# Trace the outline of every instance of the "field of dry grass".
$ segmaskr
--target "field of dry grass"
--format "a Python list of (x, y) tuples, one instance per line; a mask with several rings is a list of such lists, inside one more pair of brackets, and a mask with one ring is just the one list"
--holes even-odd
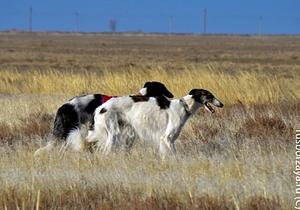
[[(54, 34), (0, 33), (0, 106), (2, 107), (0, 115), (0, 209), (177, 209), (292, 209), (294, 205), (294, 182), (292, 173), (294, 165), (294, 131), (299, 126), (300, 108), (300, 75), (300, 37), (178, 36), (131, 36), (88, 34)], [(104, 93), (114, 95), (122, 95), (136, 92), (144, 82), (150, 80), (162, 81), (179, 98), (195, 87), (209, 89), (224, 102), (225, 107), (212, 115), (202, 110), (188, 122), (177, 142), (178, 152), (178, 162), (171, 158), (163, 162), (158, 157), (157, 148), (148, 149), (137, 143), (131, 154), (112, 154), (108, 156), (86, 153), (76, 154), (69, 152), (62, 158), (58, 153), (58, 149), (50, 156), (34, 161), (32, 154), (45, 140), (51, 129), (55, 112), (63, 102), (75, 95), (90, 93)]]

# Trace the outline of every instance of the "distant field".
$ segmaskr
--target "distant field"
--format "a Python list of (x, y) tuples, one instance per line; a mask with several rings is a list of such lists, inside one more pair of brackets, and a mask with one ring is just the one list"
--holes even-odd
[[(30, 208), (77, 209), (99, 208), (106, 209), (175, 209), (176, 205), (180, 209), (293, 209), (294, 183), (292, 172), (294, 165), (294, 131), (299, 124), (300, 110), (300, 36), (288, 36), (253, 37), (245, 36), (138, 36), (87, 34), (13, 33), (0, 33), (0, 105), (2, 109), (0, 116), (0, 209)], [(132, 155), (122, 154), (113, 154), (107, 157), (97, 154), (76, 154), (68, 153), (62, 160), (57, 153), (37, 162), (33, 160), (32, 154), (45, 140), (46, 135), (50, 132), (55, 111), (65, 101), (75, 95), (90, 93), (104, 93), (114, 95), (124, 95), (136, 92), (145, 81), (156, 80), (164, 82), (177, 98), (187, 94), (191, 88), (208, 88), (225, 103), (225, 107), (212, 115), (202, 110), (187, 124), (177, 142), (179, 162), (172, 160), (161, 162), (157, 157), (156, 147), (149, 151), (137, 144)]]
[(153, 67), (160, 66), (168, 71), (180, 70), (191, 67), (200, 67), (210, 64), (214, 64), (217, 68), (222, 67), (221, 70), (228, 72), (233, 72), (243, 70), (249, 71), (262, 70), (270, 73), (288, 71), (300, 64), (300, 36), (251, 37), (243, 36), (147, 36), (93, 35), (56, 34), (38, 33), (33, 34), (19, 33), (0, 33), (0, 60), (1, 68), (12, 70), (39, 70), (43, 71), (48, 69), (73, 71), (90, 70), (88, 71), (117, 70), (122, 71), (133, 67), (147, 69)]

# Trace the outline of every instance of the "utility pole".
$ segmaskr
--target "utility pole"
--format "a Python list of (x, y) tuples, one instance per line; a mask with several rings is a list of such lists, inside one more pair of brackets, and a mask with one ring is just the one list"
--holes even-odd
[(263, 16), (260, 16), (259, 19), (259, 35), (262, 35), (263, 31)]
[(203, 34), (206, 34), (207, 22), (207, 11), (206, 7), (203, 11)]
[(115, 33), (117, 28), (117, 21), (115, 19), (111, 19), (109, 23), (110, 32), (113, 33)]
[(168, 30), (169, 34), (173, 33), (173, 16), (170, 16), (169, 19)]
[(32, 32), (32, 13), (33, 9), (32, 11), (32, 6), (30, 6), (29, 11), (29, 19), (28, 17), (29, 23), (29, 27), (28, 25), (29, 29), (28, 27), (29, 32)]
[(75, 13), (75, 22), (76, 28), (76, 32), (79, 32), (79, 14), (77, 10)]

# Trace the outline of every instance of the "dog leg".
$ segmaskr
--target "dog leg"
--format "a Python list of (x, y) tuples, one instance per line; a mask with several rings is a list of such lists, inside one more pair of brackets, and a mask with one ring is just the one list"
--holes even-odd
[(107, 139), (104, 148), (104, 152), (106, 153), (117, 150), (121, 145), (120, 136), (121, 138), (121, 129), (119, 123), (120, 120), (122, 119), (116, 111), (112, 110), (113, 111), (109, 111), (104, 114), (105, 124), (105, 129), (107, 133)]
[(66, 141), (67, 141), (67, 143), (64, 149), (68, 149), (66, 148), (70, 147), (75, 151), (83, 151), (85, 146), (83, 139), (83, 135), (84, 135), (80, 129), (72, 130), (68, 137)]
[(55, 146), (56, 145), (56, 141), (54, 140), (50, 140), (52, 141), (47, 142), (46, 146), (38, 149), (39, 150), (35, 151), (34, 156), (35, 158), (41, 156), (42, 156), (49, 153)]
[(175, 157), (176, 159), (176, 150), (175, 141), (179, 135), (180, 131), (181, 131), (182, 127), (183, 124), (179, 120), (175, 118), (173, 119), (170, 117), (168, 120), (168, 124), (164, 135), (163, 137), (163, 141), (169, 150)]
[(168, 151), (168, 148), (166, 144), (165, 143), (164, 137), (161, 137), (160, 139), (159, 150), (159, 154), (163, 161), (165, 159), (167, 151)]
[(90, 130), (89, 129), (88, 134), (86, 138), (86, 141), (92, 143), (92, 142), (96, 142), (99, 140), (97, 140), (99, 135), (98, 134), (97, 130), (96, 129), (94, 130)]
[(162, 137), (164, 138), (162, 138), (164, 145), (165, 143), (168, 152), (174, 155), (176, 155), (176, 148), (174, 142), (171, 141), (171, 138)]
[(173, 154), (176, 155), (176, 148), (175, 143), (170, 143), (170, 147)]

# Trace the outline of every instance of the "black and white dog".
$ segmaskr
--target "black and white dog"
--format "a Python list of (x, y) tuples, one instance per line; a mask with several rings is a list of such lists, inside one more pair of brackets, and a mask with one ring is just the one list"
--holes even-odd
[(137, 100), (138, 97), (133, 98), (127, 97), (120, 97), (111, 100), (97, 108), (95, 116), (95, 129), (88, 134), (87, 141), (91, 142), (95, 141), (99, 142), (98, 146), (102, 152), (107, 153), (118, 148), (122, 145), (125, 145), (129, 150), (132, 145), (135, 138), (138, 138), (147, 143), (153, 144), (158, 146), (160, 153), (163, 157), (167, 153), (176, 153), (175, 142), (187, 120), (193, 114), (201, 107), (203, 107), (213, 114), (214, 110), (211, 104), (217, 107), (223, 107), (222, 102), (215, 97), (211, 92), (203, 89), (194, 89), (189, 92), (189, 94), (180, 99), (176, 99), (169, 101), (165, 101), (164, 106), (161, 105), (160, 101), (155, 98), (148, 98), (151, 100)]
[[(88, 129), (82, 129), (84, 125), (89, 124), (90, 129), (93, 129), (94, 121), (94, 113), (96, 109), (104, 103), (110, 100), (110, 99), (117, 98), (117, 96), (112, 96), (100, 94), (91, 94), (87, 95), (77, 96), (71, 99), (61, 106), (58, 110), (55, 117), (53, 130), (51, 139), (50, 140), (45, 147), (41, 148), (35, 152), (35, 156), (36, 155), (43, 151), (51, 150), (53, 147), (59, 140), (67, 143), (67, 146), (70, 146), (76, 151), (80, 150), (82, 146), (82, 142), (85, 135), (84, 130), (86, 131)], [(150, 82), (146, 82), (143, 87), (137, 95), (132, 95), (131, 97), (143, 98), (145, 100), (150, 97), (154, 97), (163, 103), (168, 100), (166, 98), (173, 98), (173, 94), (167, 89), (165, 85), (159, 82), (154, 81)]]

